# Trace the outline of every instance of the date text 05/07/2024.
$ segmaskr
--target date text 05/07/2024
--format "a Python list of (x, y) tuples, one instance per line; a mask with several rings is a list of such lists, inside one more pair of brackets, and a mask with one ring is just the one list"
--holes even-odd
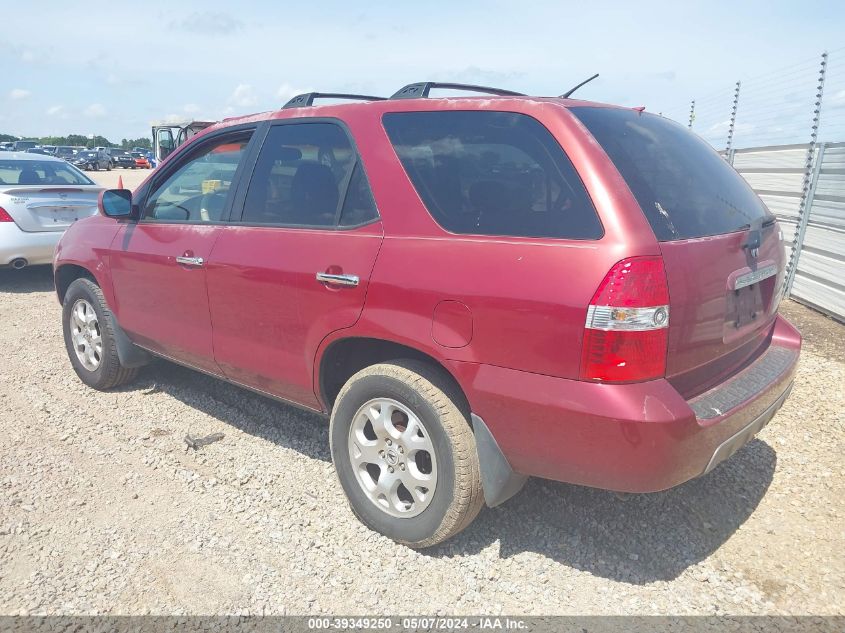
[(527, 628), (527, 623), (523, 620), (517, 618), (499, 617), (430, 617), (426, 616), (416, 617), (410, 616), (401, 618), (396, 621), (392, 618), (386, 617), (315, 617), (309, 618), (307, 624), (309, 629), (316, 630), (346, 630), (350, 629), (367, 630), (394, 630), (394, 626), (398, 625), (398, 630), (435, 630), (452, 631), (473, 629), (478, 630), (523, 630)]

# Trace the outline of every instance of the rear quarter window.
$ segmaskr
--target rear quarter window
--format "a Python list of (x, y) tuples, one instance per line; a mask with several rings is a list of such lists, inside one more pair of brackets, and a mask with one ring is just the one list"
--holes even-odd
[(660, 116), (620, 108), (574, 107), (569, 110), (582, 122), (602, 147), (627, 183), (660, 242), (696, 238), (735, 232), (772, 218), (765, 206), (748, 184), (709, 144), (682, 126)]
[(604, 233), (595, 209), (576, 171), (558, 143), (547, 129), (532, 117), (518, 113), (473, 111), (386, 113), (382, 123), (408, 176), (431, 215), (440, 226), (452, 233), (568, 239), (599, 239)]

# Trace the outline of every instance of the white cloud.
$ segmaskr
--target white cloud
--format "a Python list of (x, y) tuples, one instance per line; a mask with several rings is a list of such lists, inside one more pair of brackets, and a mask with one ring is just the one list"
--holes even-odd
[(168, 114), (161, 119), (153, 122), (153, 124), (162, 125), (173, 125), (185, 122), (186, 117), (182, 114), (172, 113)]
[(9, 98), (12, 100), (22, 100), (30, 97), (32, 93), (28, 90), (20, 88), (13, 88), (9, 93)]
[(253, 88), (250, 84), (239, 84), (235, 89), (229, 99), (229, 103), (235, 106), (244, 107), (249, 107), (254, 105), (257, 103), (258, 99)]
[(845, 108), (845, 88), (831, 95), (829, 99), (826, 98), (827, 103), (824, 103), (822, 107), (831, 107), (837, 109)]
[(107, 112), (106, 108), (102, 104), (98, 103), (93, 103), (84, 109), (83, 113), (88, 117), (93, 118), (101, 118), (106, 116)]
[(287, 83), (283, 83), (277, 91), (276, 95), (280, 101), (279, 106), (283, 105), (294, 96), (312, 91), (310, 89), (296, 88)]
[(171, 28), (182, 30), (202, 35), (221, 35), (235, 32), (243, 28), (243, 22), (242, 21), (226, 13), (219, 12), (205, 11), (203, 12), (195, 12), (180, 20), (175, 20), (170, 24)]
[(62, 105), (56, 105), (49, 107), (46, 111), (46, 115), (53, 117), (67, 118), (68, 115), (64, 106)]

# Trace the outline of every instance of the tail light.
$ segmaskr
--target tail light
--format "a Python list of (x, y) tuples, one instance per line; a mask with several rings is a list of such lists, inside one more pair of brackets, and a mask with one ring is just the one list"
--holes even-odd
[(633, 257), (621, 261), (614, 265), (602, 281), (592, 299), (588, 309), (582, 348), (580, 379), (603, 382), (630, 382), (654, 379), (665, 375), (669, 317), (669, 294), (662, 257)]
[(5, 222), (14, 222), (13, 218), (12, 218), (4, 208), (0, 207), (0, 223)]

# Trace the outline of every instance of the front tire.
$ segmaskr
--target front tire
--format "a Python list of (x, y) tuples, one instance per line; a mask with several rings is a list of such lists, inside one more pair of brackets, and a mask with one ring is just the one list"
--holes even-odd
[(101, 289), (89, 279), (81, 278), (72, 282), (65, 293), (62, 317), (64, 338), (67, 352), (73, 368), (79, 377), (86, 385), (99, 390), (107, 390), (126, 383), (134, 379), (139, 369), (123, 367), (120, 362), (114, 336), (113, 316), (106, 303)]
[(368, 367), (352, 376), (339, 393), (331, 416), (330, 431), (331, 452), (337, 474), (353, 511), (364, 524), (396, 541), (415, 548), (430, 547), (451, 538), (470, 524), (482, 507), (483, 499), (477, 450), (464, 398), (446, 375), (440, 370), (420, 361), (398, 360)]

